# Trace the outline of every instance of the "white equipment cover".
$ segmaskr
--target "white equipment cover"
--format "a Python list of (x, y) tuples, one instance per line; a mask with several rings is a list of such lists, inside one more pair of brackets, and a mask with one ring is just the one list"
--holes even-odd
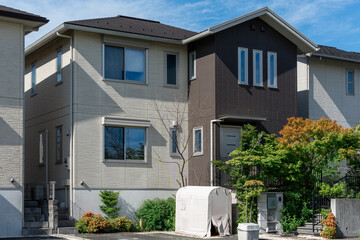
[(178, 233), (202, 237), (211, 237), (211, 226), (213, 225), (217, 231), (221, 236), (231, 235), (232, 226), (231, 225), (232, 222), (231, 217), (231, 191), (222, 187), (190, 186), (189, 186), (178, 189), (176, 196), (176, 208), (175, 231)]

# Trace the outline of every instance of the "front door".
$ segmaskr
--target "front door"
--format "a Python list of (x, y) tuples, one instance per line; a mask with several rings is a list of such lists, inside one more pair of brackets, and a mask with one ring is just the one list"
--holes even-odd
[(239, 147), (240, 138), (242, 129), (240, 126), (221, 126), (220, 135), (220, 151), (221, 159), (224, 161), (230, 159), (229, 154), (234, 150)]

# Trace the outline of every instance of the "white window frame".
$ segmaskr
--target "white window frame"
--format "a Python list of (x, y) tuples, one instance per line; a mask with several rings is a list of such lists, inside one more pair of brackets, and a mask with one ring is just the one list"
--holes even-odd
[[(238, 47), (238, 84), (244, 85), (248, 85), (248, 49), (246, 48)], [(244, 67), (245, 77), (245, 81), (241, 81), (241, 67), (242, 63), (241, 58), (241, 52), (244, 51), (245, 53), (245, 62)]]
[(38, 132), (38, 166), (43, 166), (47, 164), (48, 160), (48, 130), (43, 130)]
[[(189, 80), (195, 80), (196, 78), (196, 51), (193, 51), (189, 53)], [(192, 59), (192, 56), (194, 56), (194, 61), (190, 60)], [(191, 76), (191, 72), (193, 69), (193, 76)]]
[[(104, 162), (119, 163), (119, 164), (124, 163), (136, 163), (143, 164), (148, 162), (148, 134), (148, 130), (150, 127), (150, 121), (146, 120), (128, 119), (117, 118), (107, 117), (103, 117), (102, 122), (103, 128), (102, 147), (103, 157), (102, 161)], [(125, 160), (113, 159), (105, 159), (105, 127), (108, 127), (106, 126), (111, 127), (136, 128), (142, 129), (146, 130), (144, 132), (145, 136), (144, 141), (144, 160), (136, 160), (132, 159), (128, 160), (124, 159)], [(124, 144), (126, 147), (125, 142), (125, 138), (124, 140)]]
[[(267, 76), (268, 80), (267, 83), (269, 88), (277, 88), (277, 53), (275, 52), (268, 52), (267, 55)], [(274, 56), (274, 84), (271, 85), (271, 81), (270, 76), (271, 78), (270, 65), (270, 60), (271, 56)]]
[[(177, 145), (178, 143), (179, 145), (178, 132), (177, 128), (171, 128), (169, 129), (170, 135), (169, 148), (170, 156), (179, 156), (178, 147), (176, 148), (176, 152), (173, 152), (173, 145), (174, 143), (172, 133), (175, 132), (176, 134)], [(179, 146), (178, 144), (177, 146)]]
[[(56, 84), (58, 84), (62, 83), (63, 79), (62, 81), (62, 50), (60, 47), (58, 50), (57, 48), (56, 55)], [(59, 56), (60, 58), (60, 69), (58, 68), (59, 64)], [(60, 57), (59, 55), (60, 53)]]
[[(55, 127), (55, 163), (57, 164), (61, 164), (63, 161), (63, 125), (58, 125), (60, 126)], [(58, 129), (60, 129), (60, 144), (58, 147), (58, 134)], [(57, 159), (57, 154), (60, 147), (60, 159)]]
[[(113, 43), (103, 43), (102, 50), (102, 76), (103, 80), (108, 81), (131, 83), (137, 84), (144, 85), (148, 84), (148, 48), (145, 48), (134, 46), (121, 45)], [(124, 80), (120, 79), (108, 78), (105, 77), (105, 46), (111, 46), (121, 48), (125, 49), (124, 50), (123, 60), (124, 62)], [(128, 80), (126, 80), (126, 63), (125, 59), (126, 49), (130, 49), (144, 51), (144, 81)]]
[(37, 83), (36, 78), (36, 63), (32, 63), (34, 64), (31, 64), (31, 95), (36, 95), (36, 87)]
[[(355, 73), (354, 69), (346, 69), (346, 78), (345, 76), (346, 80), (345, 82), (346, 84), (346, 95), (349, 96), (354, 96), (355, 94)], [(353, 74), (353, 78), (352, 81), (353, 79), (352, 85), (353, 83), (353, 93), (349, 93), (348, 90), (349, 81), (348, 74), (350, 72), (354, 73)]]
[[(199, 156), (203, 155), (204, 150), (203, 137), (203, 127), (201, 126), (197, 127), (194, 127), (193, 130), (193, 156)], [(199, 151), (195, 152), (195, 147), (196, 143), (195, 138), (196, 137), (195, 132), (198, 130), (202, 131), (201, 132), (201, 151)]]
[[(253, 49), (253, 84), (254, 86), (263, 87), (263, 51), (261, 50)], [(258, 53), (260, 54), (259, 63), (259, 72), (260, 82), (258, 85), (256, 82), (256, 54)]]
[[(178, 88), (179, 86), (179, 53), (175, 52), (164, 52), (164, 86), (169, 87), (173, 87)], [(176, 84), (168, 84), (167, 79), (167, 55), (175, 55), (176, 57)]]

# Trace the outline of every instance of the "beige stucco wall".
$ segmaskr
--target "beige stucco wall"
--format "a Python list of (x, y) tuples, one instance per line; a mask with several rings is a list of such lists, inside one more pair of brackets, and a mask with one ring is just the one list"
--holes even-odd
[[(161, 106), (162, 114), (167, 116), (167, 124), (174, 120), (175, 111), (174, 102), (179, 100), (181, 106), (185, 109), (184, 120), (182, 126), (183, 136), (187, 135), (187, 50), (186, 46), (105, 36), (113, 42), (123, 45), (127, 43), (131, 45), (136, 44), (148, 48), (148, 84), (125, 83), (120, 81), (104, 81), (102, 77), (102, 50), (103, 38), (100, 34), (96, 34), (77, 31), (74, 38), (75, 58), (74, 74), (75, 78), (74, 87), (74, 154), (75, 172), (74, 187), (78, 189), (110, 188), (115, 189), (175, 189), (179, 187), (176, 181), (178, 177), (176, 164), (163, 163), (159, 161), (180, 161), (175, 158), (171, 158), (169, 152), (169, 137), (155, 110), (155, 101)], [(139, 163), (103, 162), (104, 127), (102, 123), (102, 117), (114, 117), (130, 119), (149, 120), (151, 125), (148, 129), (147, 156), (147, 163)], [(179, 53), (179, 88), (164, 87), (164, 55), (166, 51)], [(79, 185), (82, 180), (85, 184), (83, 186)]]
[[(360, 120), (360, 87), (359, 64), (342, 61), (332, 60), (330, 59), (308, 58), (309, 66), (309, 118), (314, 119), (318, 119), (322, 117), (329, 118), (337, 121), (341, 125), (345, 127), (352, 127), (358, 125)], [(346, 69), (354, 69), (354, 96), (346, 95)]]
[[(56, 163), (56, 144), (55, 140), (56, 134), (56, 127), (62, 126), (63, 146), (63, 158), (69, 157), (69, 137), (66, 133), (69, 129), (69, 115), (70, 111), (69, 104), (70, 91), (69, 90), (70, 85), (69, 83), (70, 51), (68, 39), (59, 38), (39, 50), (27, 56), (25, 66), (25, 125), (26, 141), (25, 157), (26, 161), (25, 176), (25, 183), (28, 185), (45, 184), (46, 166), (39, 166), (39, 132), (48, 130), (48, 139), (49, 181), (56, 181), (56, 189), (63, 189), (69, 176), (69, 172), (63, 163), (60, 164)], [(62, 84), (56, 84), (56, 53), (58, 48), (62, 48)], [(31, 95), (31, 64), (36, 63), (36, 95)], [(27, 187), (25, 196), (29, 198), (29, 190)]]

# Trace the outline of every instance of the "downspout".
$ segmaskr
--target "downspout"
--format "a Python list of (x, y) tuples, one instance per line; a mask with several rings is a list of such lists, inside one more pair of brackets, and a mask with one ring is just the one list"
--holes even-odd
[(70, 84), (70, 120), (70, 124), (69, 128), (70, 136), (69, 163), (68, 161), (70, 180), (69, 185), (69, 189), (70, 197), (69, 195), (70, 200), (70, 204), (69, 208), (70, 216), (73, 217), (73, 165), (73, 47), (72, 36), (61, 34), (58, 32), (56, 32), (57, 36), (65, 38), (68, 38), (70, 41), (70, 56), (71, 54), (70, 63), (70, 76), (69, 80)]
[(223, 120), (218, 119), (214, 119), (210, 121), (210, 186), (214, 186), (214, 168), (212, 162), (213, 160), (214, 162), (214, 139), (213, 134), (214, 136), (213, 129), (213, 124), (219, 122), (223, 122)]

